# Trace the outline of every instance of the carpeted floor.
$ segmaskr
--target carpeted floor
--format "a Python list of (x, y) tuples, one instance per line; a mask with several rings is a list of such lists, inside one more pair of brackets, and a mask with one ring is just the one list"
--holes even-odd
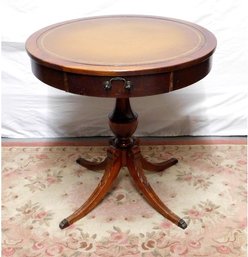
[(194, 257), (198, 256), (217, 257), (246, 257), (246, 169), (247, 165), (246, 154), (246, 144), (237, 142), (204, 144), (190, 143), (183, 144), (179, 142), (167, 145), (146, 145), (141, 148), (144, 156), (155, 162), (166, 160), (172, 156), (180, 159), (178, 164), (161, 173), (147, 172), (148, 180), (162, 200), (176, 213), (187, 221), (189, 225), (187, 229), (183, 230), (168, 221), (150, 207), (135, 189), (124, 167), (115, 186), (100, 205), (84, 218), (65, 230), (60, 230), (58, 225), (60, 221), (82, 205), (98, 183), (101, 177), (101, 172), (88, 171), (74, 162), (80, 156), (93, 160), (102, 160), (105, 155), (106, 146), (96, 146), (92, 147), (65, 143), (45, 146), (47, 144), (4, 144), (2, 148), (2, 256), (29, 257), (41, 256), (78, 257), (158, 257), (175, 256)]

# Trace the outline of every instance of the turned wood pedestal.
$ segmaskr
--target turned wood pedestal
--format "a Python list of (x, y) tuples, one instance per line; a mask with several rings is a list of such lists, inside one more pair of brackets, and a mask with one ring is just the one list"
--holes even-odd
[(105, 170), (102, 178), (96, 189), (85, 203), (75, 212), (60, 223), (60, 228), (62, 229), (66, 227), (85, 216), (88, 213), (100, 202), (111, 188), (113, 183), (120, 171), (121, 167), (126, 166), (138, 190), (141, 191), (144, 197), (150, 205), (165, 217), (180, 227), (184, 229), (187, 227), (186, 222), (171, 211), (166, 206), (160, 199), (149, 184), (144, 173), (144, 169), (151, 171), (162, 171), (170, 167), (178, 162), (178, 159), (172, 158), (167, 161), (157, 164), (148, 162), (141, 154), (138, 142), (138, 140), (132, 136), (136, 129), (138, 124), (137, 114), (132, 111), (129, 100), (128, 98), (117, 98), (115, 108), (113, 112), (109, 117), (109, 124), (112, 131), (115, 135), (115, 138), (110, 141), (110, 145), (107, 151), (107, 157), (103, 162), (97, 163), (90, 162), (82, 158), (77, 159), (77, 163), (91, 170)]
[(61, 221), (59, 227), (63, 229), (85, 216), (102, 200), (111, 187), (122, 167), (126, 166), (138, 190), (142, 192), (143, 196), (150, 204), (154, 208), (166, 218), (184, 230), (187, 226), (184, 220), (180, 218), (165, 206), (147, 181), (144, 170), (160, 172), (176, 164), (178, 160), (173, 158), (161, 163), (156, 164), (148, 162), (141, 154), (138, 140), (133, 136), (138, 124), (137, 114), (133, 112), (130, 105), (129, 98), (167, 93), (185, 87), (198, 81), (207, 75), (211, 68), (211, 61), (216, 45), (216, 40), (213, 34), (204, 28), (195, 24), (180, 20), (150, 16), (121, 15), (123, 16), (110, 16), (94, 17), (69, 21), (49, 26), (34, 33), (26, 42), (26, 50), (31, 58), (32, 70), (35, 76), (43, 82), (56, 88), (75, 94), (99, 97), (109, 97), (116, 98), (116, 105), (109, 117), (109, 126), (115, 136), (110, 142), (105, 160), (99, 163), (91, 162), (82, 158), (77, 159), (78, 164), (91, 170), (103, 170), (104, 173), (100, 183), (85, 203), (73, 214)]

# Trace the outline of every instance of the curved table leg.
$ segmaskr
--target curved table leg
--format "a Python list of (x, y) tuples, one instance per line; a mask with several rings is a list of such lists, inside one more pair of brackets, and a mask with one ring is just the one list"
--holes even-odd
[(60, 222), (59, 226), (62, 230), (63, 229), (67, 227), (83, 217), (87, 214), (96, 206), (97, 206), (104, 197), (108, 191), (109, 191), (121, 168), (121, 161), (120, 154), (119, 150), (110, 147), (108, 150), (107, 163), (104, 174), (100, 182), (97, 187), (85, 203), (77, 210), (71, 215), (65, 219)]
[(96, 171), (100, 170), (104, 170), (107, 164), (107, 158), (108, 160), (107, 156), (102, 162), (95, 162), (89, 161), (83, 158), (78, 158), (76, 161), (78, 164), (90, 170)]
[(141, 155), (140, 160), (142, 164), (142, 166), (145, 170), (152, 171), (162, 171), (178, 163), (178, 160), (176, 158), (172, 158), (166, 161), (158, 163), (152, 163), (148, 161)]
[(150, 205), (154, 208), (166, 218), (184, 230), (187, 226), (186, 222), (171, 211), (160, 199), (154, 191), (148, 182), (145, 176), (143, 171), (140, 151), (138, 147), (134, 147), (130, 152), (130, 155), (128, 156), (127, 165), (129, 172), (138, 188), (143, 194), (146, 199)]

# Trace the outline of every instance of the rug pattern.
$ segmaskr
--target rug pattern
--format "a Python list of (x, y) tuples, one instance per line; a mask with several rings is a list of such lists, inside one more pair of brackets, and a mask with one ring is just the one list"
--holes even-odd
[(101, 161), (105, 156), (106, 147), (65, 146), (41, 147), (2, 147), (2, 256), (25, 257), (45, 257), (49, 256), (70, 257), (177, 257), (181, 256), (188, 257), (198, 256), (215, 257), (246, 257), (246, 203), (247, 199), (246, 176), (247, 161), (246, 156), (246, 145), (226, 145), (179, 145), (157, 146), (142, 146), (143, 155), (151, 161), (157, 162), (165, 160), (173, 156), (179, 159), (179, 163), (164, 172), (156, 173), (147, 172), (147, 176), (151, 185), (160, 197), (173, 211), (186, 220), (189, 225), (186, 230), (182, 230), (165, 219), (148, 205), (134, 187), (126, 169), (123, 168), (112, 190), (100, 205), (85, 217), (65, 230), (61, 231), (58, 226), (59, 222), (79, 207), (87, 198), (101, 179), (102, 173), (89, 171), (74, 162), (80, 155), (90, 160)]

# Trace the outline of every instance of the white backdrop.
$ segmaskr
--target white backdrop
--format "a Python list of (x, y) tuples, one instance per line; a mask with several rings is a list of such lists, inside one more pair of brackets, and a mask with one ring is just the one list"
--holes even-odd
[(107, 116), (114, 106), (114, 99), (106, 99), (75, 95), (63, 92), (48, 86), (36, 79), (31, 72), (30, 61), (25, 51), (24, 46), (27, 37), (35, 31), (45, 26), (58, 22), (70, 19), (91, 16), (114, 14), (145, 14), (169, 17), (187, 20), (205, 27), (216, 35), (218, 42), (217, 50), (214, 55), (212, 72), (201, 81), (189, 87), (167, 94), (131, 99), (132, 107), (139, 115), (139, 126), (136, 135), (151, 136), (200, 135), (247, 135), (247, 116), (248, 104), (247, 97), (248, 81), (247, 77), (248, 69), (248, 44), (247, 13), (246, 0), (112, 0), (73, 0), (69, 1), (53, 0), (3, 0), (2, 6), (2, 136), (15, 138), (32, 137), (61, 137), (110, 135)]

